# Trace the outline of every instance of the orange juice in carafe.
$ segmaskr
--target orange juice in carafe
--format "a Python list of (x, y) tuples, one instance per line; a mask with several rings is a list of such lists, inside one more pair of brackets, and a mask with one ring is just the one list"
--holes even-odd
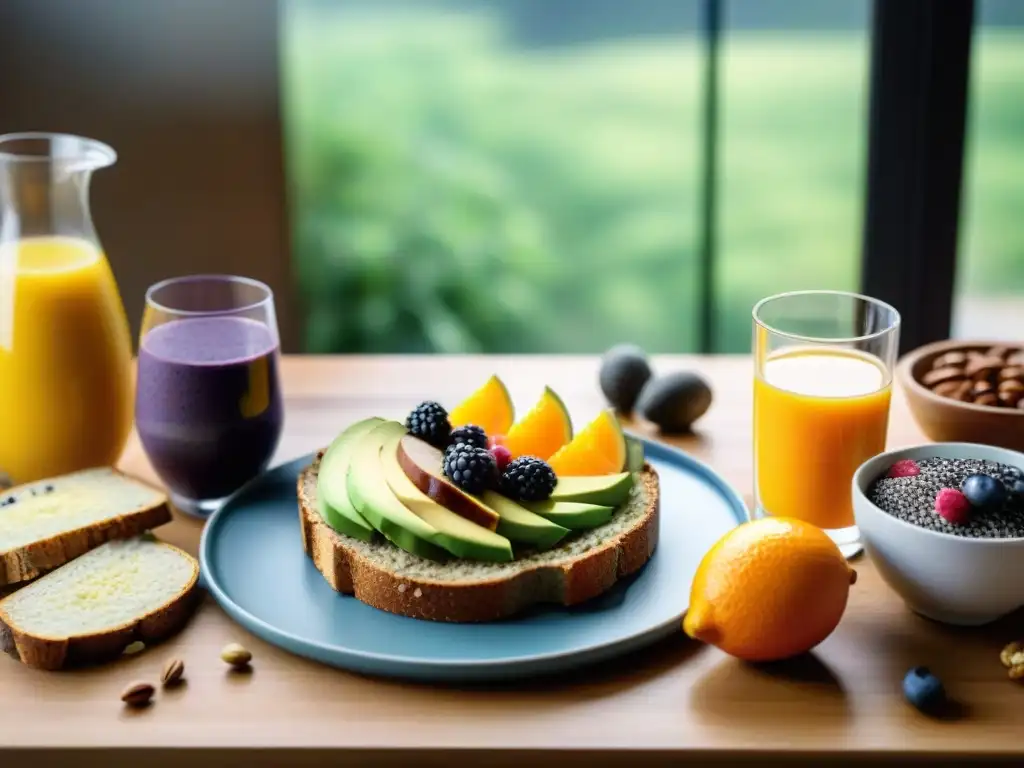
[(107, 465), (116, 462), (131, 430), (132, 416), (131, 342), (125, 313), (109, 263), (99, 247), (89, 239), (52, 235), (18, 238), (0, 244), (0, 423), (4, 432), (0, 444), (0, 468), (18, 482), (27, 482), (91, 466)]
[(759, 504), (767, 514), (799, 518), (825, 529), (840, 529), (854, 525), (851, 495), (852, 474), (861, 463), (885, 449), (891, 385), (880, 360), (845, 348), (788, 349), (768, 357), (754, 383), (754, 431), (756, 480)]

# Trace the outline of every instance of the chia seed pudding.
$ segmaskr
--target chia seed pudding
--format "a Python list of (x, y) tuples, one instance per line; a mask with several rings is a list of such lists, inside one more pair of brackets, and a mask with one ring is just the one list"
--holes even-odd
[[(969, 538), (999, 539), (1024, 537), (1024, 493), (1021, 492), (1024, 474), (1020, 468), (987, 460), (930, 458), (915, 462), (920, 474), (897, 477), (882, 476), (870, 486), (867, 497), (883, 511), (903, 521), (938, 532)], [(983, 506), (971, 506), (968, 520), (956, 525), (942, 516), (936, 509), (936, 498), (943, 489), (955, 489), (959, 492), (965, 479), (973, 475), (986, 475), (999, 481), (1006, 491), (1000, 503)]]

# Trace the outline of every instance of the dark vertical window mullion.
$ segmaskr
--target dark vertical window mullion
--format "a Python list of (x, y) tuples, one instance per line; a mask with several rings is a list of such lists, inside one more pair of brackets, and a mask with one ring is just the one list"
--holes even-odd
[(703, 117), (700, 144), (702, 172), (699, 194), (700, 204), (699, 286), (700, 316), (699, 352), (706, 353), (713, 352), (715, 340), (715, 302), (717, 242), (715, 238), (718, 172), (717, 153), (718, 139), (719, 49), (722, 6), (725, 0), (703, 0), (701, 29), (704, 45)]
[(874, 0), (871, 53), (871, 95), (866, 200), (863, 241), (861, 291), (893, 304), (902, 314), (901, 352), (950, 335), (957, 246), (974, 0)]

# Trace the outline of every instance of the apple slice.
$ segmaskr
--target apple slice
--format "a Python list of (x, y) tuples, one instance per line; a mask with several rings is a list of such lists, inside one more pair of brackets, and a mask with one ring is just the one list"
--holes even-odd
[(440, 505), (465, 518), (492, 531), (497, 529), (500, 516), (481, 501), (454, 485), (442, 472), (443, 456), (441, 451), (416, 437), (408, 434), (401, 438), (397, 452), (399, 463), (405, 473), (417, 488)]

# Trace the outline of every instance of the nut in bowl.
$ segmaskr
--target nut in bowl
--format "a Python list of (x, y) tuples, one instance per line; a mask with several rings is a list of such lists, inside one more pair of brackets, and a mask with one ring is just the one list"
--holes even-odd
[(930, 439), (941, 442), (952, 441), (988, 444), (1024, 452), (1024, 344), (1014, 345), (999, 342), (948, 340), (923, 346), (905, 355), (898, 364), (897, 375), (915, 419), (922, 430)]
[(862, 464), (855, 473), (852, 488), (854, 512), (866, 550), (886, 582), (917, 613), (943, 623), (968, 626), (987, 624), (1024, 606), (1024, 581), (1020, 578), (1024, 552), (1024, 454), (996, 447), (969, 443), (937, 443), (882, 453)]

